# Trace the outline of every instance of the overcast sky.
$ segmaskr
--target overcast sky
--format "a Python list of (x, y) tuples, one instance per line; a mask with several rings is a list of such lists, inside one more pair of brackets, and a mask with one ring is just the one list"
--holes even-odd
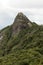
[(43, 0), (0, 0), (0, 29), (2, 29), (2, 28), (7, 26), (8, 25), (12, 24), (14, 20), (14, 19), (18, 12), (22, 12), (33, 22), (35, 22), (39, 24), (43, 24)]

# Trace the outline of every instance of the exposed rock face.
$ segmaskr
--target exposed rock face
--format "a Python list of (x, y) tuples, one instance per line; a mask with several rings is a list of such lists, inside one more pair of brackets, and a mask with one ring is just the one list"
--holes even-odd
[(0, 40), (2, 40), (3, 36), (0, 36)]
[(19, 13), (18, 14), (15, 19), (13, 25), (13, 29), (14, 33), (18, 33), (21, 29), (23, 29), (31, 25), (31, 23), (29, 19), (22, 13), (21, 12)]
[(3, 36), (0, 32), (0, 42), (2, 40)]

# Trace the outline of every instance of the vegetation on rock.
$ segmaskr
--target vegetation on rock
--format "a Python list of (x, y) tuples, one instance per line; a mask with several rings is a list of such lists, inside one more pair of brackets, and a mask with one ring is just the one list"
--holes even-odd
[(12, 25), (5, 28), (1, 30), (0, 31), (0, 39), (2, 35), (3, 37), (0, 41), (0, 65), (43, 65), (43, 26), (40, 25), (40, 26), (33, 22), (33, 23), (22, 13), (18, 13), (18, 14), (15, 19), (13, 24)]

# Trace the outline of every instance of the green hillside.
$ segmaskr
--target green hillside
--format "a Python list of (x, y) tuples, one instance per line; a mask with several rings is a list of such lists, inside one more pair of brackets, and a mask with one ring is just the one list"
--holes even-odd
[(43, 26), (40, 25), (39, 27), (39, 25), (35, 23), (30, 21), (23, 13), (18, 13), (15, 19), (13, 24), (12, 25), (5, 28), (1, 30), (0, 31), (0, 65), (43, 65)]

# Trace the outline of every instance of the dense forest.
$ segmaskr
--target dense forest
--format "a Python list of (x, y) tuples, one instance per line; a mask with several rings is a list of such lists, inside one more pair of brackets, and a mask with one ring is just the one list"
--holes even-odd
[(19, 12), (14, 20), (14, 23), (11, 25), (6, 27), (1, 30), (0, 31), (0, 65), (43, 65), (43, 25), (39, 25), (34, 22), (31, 22), (24, 14), (20, 12), (20, 14)]

